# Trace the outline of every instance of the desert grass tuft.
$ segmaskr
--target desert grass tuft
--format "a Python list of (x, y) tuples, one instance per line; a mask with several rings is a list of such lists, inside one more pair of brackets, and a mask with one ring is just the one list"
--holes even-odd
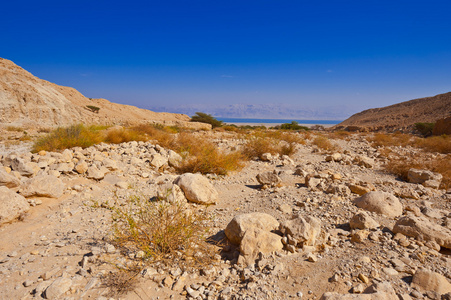
[(139, 132), (132, 129), (129, 129), (121, 128), (119, 129), (114, 129), (108, 130), (104, 139), (104, 142), (114, 144), (119, 144), (124, 142), (137, 141), (146, 141), (147, 139), (145, 135)]
[(149, 262), (157, 261), (171, 265), (178, 263), (180, 267), (185, 268), (201, 263), (210, 263), (216, 253), (207, 242), (209, 217), (206, 212), (187, 208), (186, 204), (180, 203), (170, 203), (166, 201), (152, 201), (147, 197), (140, 195), (135, 195), (130, 197), (125, 205), (118, 205), (110, 208), (113, 212), (112, 216), (113, 220), (113, 243), (126, 254), (142, 251), (143, 255), (140, 259)]
[(111, 297), (116, 296), (120, 296), (124, 295), (133, 291), (138, 287), (139, 281), (139, 276), (142, 269), (137, 266), (126, 268), (117, 268), (117, 271), (113, 272), (109, 272), (101, 277), (102, 285), (104, 287), (109, 288), (107, 295)]
[(198, 172), (204, 174), (212, 173), (220, 175), (226, 175), (231, 171), (240, 170), (243, 166), (243, 161), (244, 157), (241, 153), (236, 151), (231, 152), (222, 151), (212, 142), (190, 133), (181, 133), (174, 139), (169, 147), (182, 155), (185, 158), (177, 169), (178, 173), (184, 173), (189, 172), (194, 173)]
[(76, 147), (80, 147), (85, 148), (101, 142), (102, 140), (101, 136), (98, 131), (92, 129), (81, 124), (62, 128), (58, 128), (41, 138), (40, 138), (34, 143), (32, 151), (34, 152), (38, 152), (42, 150), (50, 151), (63, 150), (69, 148)]
[(327, 152), (339, 151), (340, 149), (337, 145), (333, 143), (326, 137), (322, 135), (318, 135), (313, 139), (312, 144), (316, 146), (320, 149)]

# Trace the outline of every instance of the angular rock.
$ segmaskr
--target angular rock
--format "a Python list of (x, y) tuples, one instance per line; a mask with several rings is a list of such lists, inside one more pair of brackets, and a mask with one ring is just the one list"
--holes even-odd
[(353, 162), (358, 165), (367, 168), (372, 168), (374, 165), (374, 160), (368, 157), (364, 156), (358, 156), (354, 158)]
[(302, 217), (303, 216), (298, 216), (293, 219), (284, 222), (280, 224), (279, 228), (282, 233), (286, 236), (290, 236), (291, 239), (295, 241), (298, 246), (302, 247), (306, 245), (311, 246), (315, 245), (316, 240), (319, 236), (321, 232), (321, 225), (320, 220), (314, 217), (310, 216)]
[(74, 169), (77, 173), (82, 174), (86, 173), (88, 169), (88, 165), (86, 161), (82, 160), (75, 165)]
[(153, 154), (151, 159), (150, 164), (152, 166), (156, 169), (158, 170), (159, 169), (165, 165), (168, 164), (168, 159), (164, 157), (160, 154)]
[(339, 153), (333, 153), (333, 154), (326, 156), (325, 160), (327, 161), (325, 162), (335, 161), (333, 162), (338, 162), (342, 160), (343, 158), (341, 154)]
[(351, 229), (374, 229), (380, 226), (374, 219), (365, 212), (360, 212), (353, 216), (350, 221), (350, 225)]
[(399, 219), (396, 223), (393, 229), (393, 233), (401, 233), (406, 236), (410, 236), (422, 241), (435, 241), (439, 245), (446, 248), (451, 249), (451, 229), (431, 222), (428, 218), (422, 217), (411, 216), (407, 216)]
[(105, 174), (109, 172), (110, 171), (106, 168), (102, 166), (100, 169), (97, 166), (93, 165), (88, 168), (86, 177), (90, 179), (100, 180), (104, 178)]
[(72, 280), (69, 278), (63, 277), (59, 277), (48, 286), (44, 293), (45, 299), (61, 299), (61, 295), (62, 296), (69, 290), (72, 285)]
[(20, 184), (20, 180), (14, 176), (13, 176), (8, 173), (2, 168), (0, 168), (0, 186), (5, 186), (9, 188), (13, 188), (19, 186)]
[(264, 161), (271, 161), (273, 158), (271, 153), (263, 153), (260, 157), (261, 160)]
[(187, 203), (187, 200), (184, 193), (178, 185), (170, 183), (166, 183), (164, 184), (158, 185), (157, 190), (157, 197), (160, 199), (165, 200), (172, 204), (182, 204)]
[(18, 172), (23, 176), (29, 177), (35, 175), (40, 169), (36, 163), (30, 162), (26, 162), (25, 160), (15, 157), (11, 162), (11, 167), (13, 170)]
[(244, 264), (248, 265), (254, 263), (260, 252), (264, 254), (268, 254), (273, 252), (283, 250), (283, 245), (281, 241), (281, 236), (268, 231), (253, 227), (246, 231), (241, 241), (240, 246), (240, 252), (244, 260)]
[(61, 180), (56, 177), (52, 175), (40, 175), (26, 181), (23, 185), (19, 193), (25, 197), (29, 197), (36, 196), (41, 197), (58, 198), (62, 196), (65, 188), (64, 184)]
[(217, 191), (207, 178), (199, 174), (185, 173), (177, 178), (174, 183), (178, 185), (183, 191), (188, 201), (201, 204), (214, 204), (218, 199), (218, 193)]
[(413, 168), (408, 171), (408, 180), (410, 183), (414, 183), (421, 184), (424, 186), (434, 188), (439, 188), (441, 181), (443, 177), (440, 173), (435, 173), (428, 170), (424, 170), (414, 169)]
[(444, 294), (451, 291), (451, 283), (447, 279), (447, 278), (440, 274), (426, 269), (418, 269), (414, 275), (412, 281), (412, 287), (417, 288), (424, 292), (433, 291), (440, 294)]
[(279, 227), (279, 222), (273, 217), (265, 213), (254, 212), (254, 213), (243, 214), (235, 216), (232, 220), (227, 226), (225, 230), (225, 234), (231, 243), (239, 245), (246, 231), (255, 228), (261, 229), (269, 232), (275, 230)]
[(9, 222), (15, 219), (23, 213), (27, 212), (30, 208), (28, 201), (22, 196), (14, 192), (8, 188), (4, 186), (0, 186), (0, 224), (4, 223)]
[(360, 197), (355, 199), (353, 202), (356, 206), (369, 211), (384, 215), (388, 217), (394, 218), (399, 216), (402, 214), (403, 208), (401, 203), (398, 198), (391, 194), (386, 192), (374, 191), (367, 193)]
[(274, 172), (269, 171), (269, 172), (262, 173), (258, 174), (256, 178), (257, 180), (261, 185), (274, 187), (280, 184), (281, 182), (281, 180), (278, 175)]
[(182, 158), (179, 154), (172, 150), (169, 150), (168, 155), (168, 162), (169, 166), (176, 168), (179, 167), (181, 162), (182, 162)]

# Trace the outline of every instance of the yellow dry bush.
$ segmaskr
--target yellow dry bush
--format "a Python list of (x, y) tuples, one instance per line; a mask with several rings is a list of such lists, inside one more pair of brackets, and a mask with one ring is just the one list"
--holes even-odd
[(35, 141), (32, 151), (37, 152), (43, 150), (50, 151), (63, 150), (69, 148), (76, 147), (80, 147), (85, 148), (101, 142), (102, 142), (102, 137), (99, 131), (93, 129), (80, 124), (62, 128), (58, 128), (43, 137), (42, 137)]

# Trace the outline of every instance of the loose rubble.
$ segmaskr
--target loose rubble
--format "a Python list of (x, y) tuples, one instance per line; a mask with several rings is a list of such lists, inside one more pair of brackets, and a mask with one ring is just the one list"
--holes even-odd
[[(181, 155), (150, 142), (132, 142), (115, 145), (100, 144), (85, 149), (73, 148), (62, 152), (10, 153), (0, 157), (0, 292), (0, 299), (310, 299), (451, 299), (451, 193), (439, 188), (441, 177), (426, 170), (411, 170), (408, 182), (404, 182), (381, 170), (385, 159), (367, 142), (356, 135), (346, 140), (336, 140), (342, 151), (327, 154), (319, 152), (309, 141), (304, 145), (297, 145), (297, 153), (290, 157), (266, 154), (249, 162), (243, 170), (226, 176), (191, 174), (176, 174), (174, 169), (182, 160)], [(151, 262), (135, 276), (139, 283), (133, 292), (113, 297), (104, 282), (105, 276), (140, 260), (144, 253), (123, 253), (111, 240), (111, 205), (121, 205), (137, 193), (150, 201), (161, 198), (174, 205), (183, 205), (188, 211), (203, 210), (211, 215), (210, 228), (211, 238), (218, 242), (218, 254), (210, 264), (188, 269)], [(243, 141), (230, 133), (199, 132), (224, 149), (239, 148)]]

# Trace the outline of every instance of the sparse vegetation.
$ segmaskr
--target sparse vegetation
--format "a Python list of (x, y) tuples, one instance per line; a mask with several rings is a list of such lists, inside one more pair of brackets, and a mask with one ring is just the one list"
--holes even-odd
[(435, 125), (435, 123), (415, 123), (414, 125), (416, 130), (424, 137), (426, 137), (431, 136)]
[(308, 127), (299, 125), (299, 123), (295, 121), (290, 122), (292, 123), (285, 123), (274, 127), (274, 129), (291, 130), (304, 130), (306, 131), (311, 130)]
[[(138, 257), (146, 262), (157, 261), (173, 265), (177, 263), (184, 268), (194, 264), (210, 262), (215, 253), (212, 248), (207, 242), (208, 226), (208, 217), (205, 211), (190, 210), (182, 203), (171, 204), (164, 200), (158, 201), (152, 201), (147, 197), (140, 195), (134, 195), (123, 205), (111, 206), (113, 222), (113, 243), (125, 253), (136, 253), (142, 251)], [(170, 260), (178, 257), (178, 260)]]
[(324, 151), (329, 152), (338, 151), (339, 149), (339, 147), (331, 142), (328, 138), (322, 135), (318, 135), (313, 139), (312, 144), (316, 146), (320, 149)]
[(98, 131), (91, 127), (87, 127), (81, 124), (62, 128), (58, 128), (47, 135), (37, 140), (34, 144), (32, 152), (37, 152), (41, 150), (51, 151), (62, 150), (69, 148), (76, 147), (80, 147), (85, 148), (101, 142), (102, 140), (101, 136)]
[(107, 131), (104, 140), (105, 143), (119, 144), (124, 142), (135, 141), (143, 141), (147, 140), (146, 136), (142, 133), (134, 130), (132, 129), (126, 129), (122, 128), (120, 129), (112, 129)]
[(266, 131), (255, 131), (250, 134), (246, 137), (247, 141), (243, 148), (243, 154), (249, 159), (256, 157), (261, 157), (262, 154), (267, 153), (285, 155), (291, 155), (295, 152), (296, 148), (296, 144), (304, 144), (305, 142), (302, 137), (302, 136), (296, 133), (289, 133), (271, 130)]
[(96, 106), (90, 105), (85, 106), (91, 111), (95, 113), (99, 113), (100, 108)]
[(7, 126), (6, 129), (7, 131), (14, 132), (21, 132), (25, 130), (21, 127), (15, 126)]
[(221, 127), (223, 124), (223, 122), (218, 120), (212, 116), (212, 115), (200, 112), (195, 112), (197, 113), (193, 116), (192, 116), (190, 121), (193, 122), (198, 122), (210, 124), (212, 125), (212, 128)]

